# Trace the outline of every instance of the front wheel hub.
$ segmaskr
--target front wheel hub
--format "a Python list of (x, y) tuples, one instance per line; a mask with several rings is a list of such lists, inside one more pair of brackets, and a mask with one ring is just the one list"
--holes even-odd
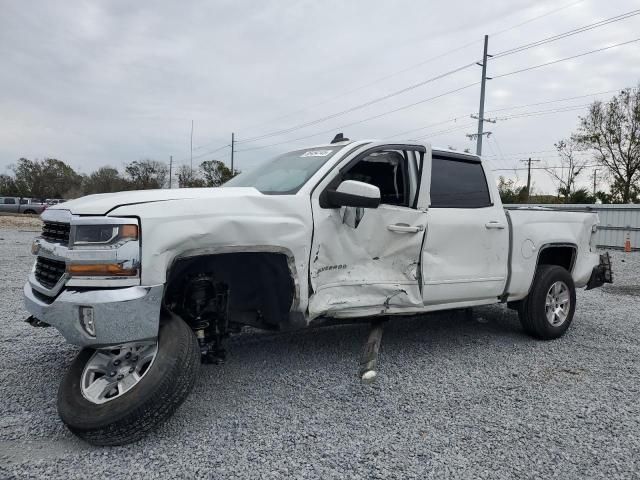
[(85, 366), (81, 378), (81, 391), (84, 398), (95, 404), (102, 404), (119, 397), (137, 385), (144, 376), (150, 369), (156, 357), (158, 350), (158, 342), (127, 344), (113, 348), (96, 350)]

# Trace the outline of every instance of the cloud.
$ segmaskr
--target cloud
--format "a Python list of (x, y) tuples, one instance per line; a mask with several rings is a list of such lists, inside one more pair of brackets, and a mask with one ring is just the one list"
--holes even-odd
[[(106, 164), (121, 167), (124, 163), (147, 157), (188, 161), (190, 121), (195, 120), (195, 156), (226, 145), (233, 130), (239, 139), (237, 165), (244, 170), (281, 151), (330, 140), (332, 133), (260, 150), (241, 150), (330, 130), (479, 80), (480, 70), (475, 67), (352, 113), (293, 132), (243, 144), (242, 139), (279, 130), (352, 107), (450, 69), (480, 59), (483, 34), (503, 30), (559, 7), (557, 3), (497, 0), (488, 5), (474, 2), (302, 1), (138, 2), (52, 2), (29, 0), (5, 3), (0, 21), (0, 54), (4, 60), (0, 83), (0, 170), (21, 157), (55, 156), (86, 172)], [(559, 64), (488, 82), (487, 110), (577, 95), (636, 84), (640, 75), (638, 43)], [(476, 87), (344, 129), (349, 138), (384, 137), (457, 116), (467, 116), (478, 109), (478, 91)], [(637, 6), (633, 0), (606, 3), (588, 0), (490, 38), (490, 51), (494, 53), (631, 10)], [(494, 163), (512, 166), (508, 153), (551, 149), (556, 140), (571, 133), (577, 122), (576, 111), (552, 116), (518, 118), (490, 126), (498, 143), (489, 142), (486, 153), (499, 155), (497, 144), (506, 158)], [(639, 16), (489, 63), (491, 76), (634, 38), (640, 26)], [(464, 128), (429, 139), (437, 144), (470, 147)], [(228, 148), (197, 159), (228, 159)], [(415, 68), (410, 67), (462, 45), (467, 46)], [(536, 183), (549, 191), (553, 186), (541, 174)], [(447, 125), (422, 132), (447, 130)]]

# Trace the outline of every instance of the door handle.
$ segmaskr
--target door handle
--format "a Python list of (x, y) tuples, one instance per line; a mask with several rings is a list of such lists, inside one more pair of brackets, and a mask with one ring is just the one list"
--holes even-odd
[(506, 226), (502, 223), (496, 221), (492, 221), (487, 223), (486, 222), (485, 227), (488, 229), (504, 229), (505, 227)]
[(416, 233), (420, 232), (424, 230), (424, 225), (415, 226), (411, 226), (407, 224), (400, 223), (396, 224), (388, 225), (387, 229), (394, 232), (403, 233)]

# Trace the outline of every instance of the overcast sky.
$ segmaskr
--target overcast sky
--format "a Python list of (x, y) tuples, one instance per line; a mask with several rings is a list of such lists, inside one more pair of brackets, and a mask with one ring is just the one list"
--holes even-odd
[[(406, 139), (422, 138), (439, 146), (476, 149), (465, 135), (477, 129), (469, 115), (478, 111), (479, 89), (478, 85), (354, 125), (350, 124), (480, 81), (480, 67), (475, 66), (363, 108), (305, 127), (251, 142), (247, 139), (298, 126), (351, 108), (481, 59), (483, 34), (489, 34), (489, 53), (495, 53), (640, 8), (639, 0), (528, 1), (512, 0), (429, 2), (420, 1), (332, 0), (133, 2), (0, 0), (0, 174), (19, 158), (59, 157), (84, 174), (106, 164), (120, 168), (126, 163), (144, 158), (188, 163), (191, 119), (194, 123), (194, 164), (213, 158), (228, 161), (231, 131), (237, 133), (236, 167), (244, 171), (283, 151), (328, 141), (340, 130), (351, 139), (392, 137), (407, 130)], [(486, 115), (500, 119), (485, 128), (493, 132), (483, 149), (493, 168), (522, 167), (518, 160), (530, 154), (554, 166), (553, 143), (573, 132), (580, 110), (507, 119), (501, 117), (584, 105), (596, 98), (609, 98), (613, 93), (490, 113), (500, 109), (601, 92), (637, 85), (640, 78), (640, 41), (587, 56), (489, 81), (487, 85)], [(640, 15), (489, 62), (488, 76), (495, 76), (640, 37)], [(539, 190), (550, 192), (554, 186), (543, 171), (534, 172), (534, 181)], [(518, 178), (525, 182), (527, 172), (519, 171)], [(278, 143), (266, 149), (248, 149)], [(590, 184), (588, 171), (582, 184)]]

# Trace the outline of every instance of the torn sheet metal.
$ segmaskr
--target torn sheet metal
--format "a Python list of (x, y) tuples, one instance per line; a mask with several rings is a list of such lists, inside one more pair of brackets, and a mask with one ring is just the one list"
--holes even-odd
[(167, 270), (176, 259), (195, 255), (231, 252), (284, 252), (289, 259), (292, 277), (296, 285), (296, 296), (292, 309), (302, 312), (306, 311), (308, 291), (305, 280), (308, 275), (309, 246), (311, 242), (312, 226), (311, 206), (307, 197), (293, 195), (265, 195), (253, 188), (236, 187), (232, 188), (190, 189), (192, 198), (118, 207), (109, 214), (115, 216), (134, 215), (140, 217), (142, 237), (142, 284), (157, 284), (164, 283)]
[[(359, 222), (353, 223), (354, 212), (347, 208), (314, 210), (315, 224), (310, 266), (310, 277), (314, 293), (309, 300), (309, 314), (311, 318), (352, 310), (373, 309), (380, 313), (398, 308), (422, 306), (422, 299), (419, 284), (419, 258), (426, 220), (426, 212), (388, 205), (382, 205), (376, 209), (365, 209), (357, 214)], [(394, 232), (388, 229), (388, 225), (403, 225), (416, 227), (417, 232), (407, 233)]]

